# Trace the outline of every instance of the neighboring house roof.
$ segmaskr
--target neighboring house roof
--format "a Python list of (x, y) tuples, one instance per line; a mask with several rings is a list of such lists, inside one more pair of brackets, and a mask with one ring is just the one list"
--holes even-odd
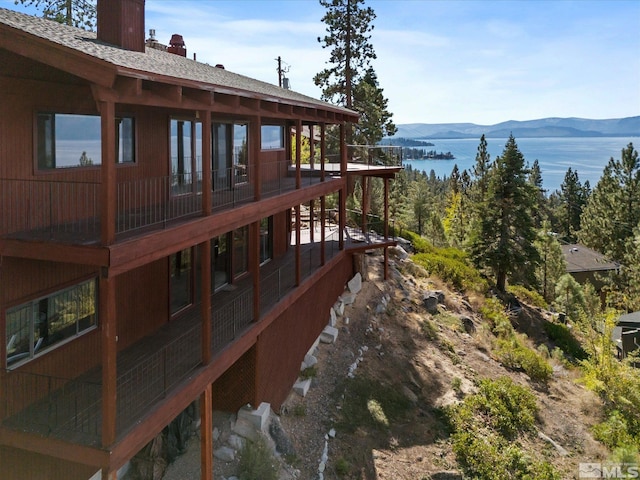
[(569, 273), (616, 270), (620, 267), (619, 263), (611, 261), (601, 254), (591, 249), (579, 244), (569, 244), (567, 245), (561, 245), (562, 250), (567, 266), (566, 271)]
[[(11, 50), (21, 42), (21, 38), (14, 35), (26, 34), (44, 46), (55, 46), (64, 48), (66, 54), (80, 56), (87, 60), (95, 60), (114, 67), (118, 75), (161, 81), (166, 80), (179, 85), (194, 86), (218, 92), (263, 99), (331, 111), (345, 115), (355, 122), (358, 114), (354, 111), (327, 103), (305, 95), (203, 63), (188, 58), (147, 47), (145, 52), (127, 50), (98, 40), (96, 33), (65, 25), (50, 20), (0, 8), (0, 48)], [(15, 38), (14, 45), (10, 44)]]
[(640, 311), (636, 311), (638, 312), (634, 312), (620, 316), (618, 320), (618, 325), (633, 327), (637, 327), (640, 328)]

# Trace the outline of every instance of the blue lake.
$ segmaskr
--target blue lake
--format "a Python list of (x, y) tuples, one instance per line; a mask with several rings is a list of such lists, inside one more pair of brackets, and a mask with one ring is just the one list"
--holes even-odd
[[(537, 158), (542, 172), (543, 188), (550, 193), (559, 188), (569, 167), (577, 171), (581, 183), (589, 179), (592, 189), (596, 185), (604, 169), (610, 158), (620, 159), (622, 149), (632, 142), (636, 150), (640, 149), (640, 136), (636, 137), (575, 137), (553, 138), (516, 138), (516, 142), (526, 161), (531, 165)], [(466, 169), (471, 171), (475, 162), (475, 158), (480, 140), (479, 139), (432, 139), (424, 140), (436, 145), (432, 147), (423, 147), (427, 150), (435, 150), (439, 152), (451, 152), (456, 158), (452, 160), (403, 160), (404, 165), (411, 165), (414, 169), (424, 170), (427, 174), (433, 169), (437, 177), (449, 176), (455, 164), (461, 172)], [(507, 138), (487, 138), (487, 149), (491, 156), (491, 160), (502, 154)]]

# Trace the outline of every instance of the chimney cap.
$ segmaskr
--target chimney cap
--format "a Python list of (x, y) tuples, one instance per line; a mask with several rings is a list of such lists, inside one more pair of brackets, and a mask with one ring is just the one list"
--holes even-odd
[(173, 34), (170, 41), (170, 45), (173, 46), (180, 47), (184, 47), (185, 45), (182, 35), (177, 34)]

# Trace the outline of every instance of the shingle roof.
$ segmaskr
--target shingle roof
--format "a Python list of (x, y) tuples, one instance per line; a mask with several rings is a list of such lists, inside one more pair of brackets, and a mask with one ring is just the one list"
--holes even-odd
[[(173, 54), (147, 47), (145, 52), (130, 51), (98, 40), (96, 33), (65, 25), (49, 20), (6, 9), (0, 8), (0, 29), (8, 26), (30, 35), (63, 47), (73, 53), (88, 55), (98, 60), (115, 66), (120, 74), (134, 73), (151, 74), (171, 78), (178, 84), (182, 81), (194, 82), (215, 88), (230, 89), (241, 95), (245, 92), (253, 97), (257, 96), (269, 99), (279, 99), (283, 101), (341, 113), (351, 116), (358, 114), (345, 108), (333, 105), (305, 95), (203, 63)], [(11, 50), (11, 45), (0, 45), (1, 47)]]
[(567, 266), (567, 272), (571, 273), (593, 271), (597, 271), (616, 270), (620, 265), (616, 262), (610, 261), (603, 255), (591, 249), (579, 244), (570, 244), (561, 246)]

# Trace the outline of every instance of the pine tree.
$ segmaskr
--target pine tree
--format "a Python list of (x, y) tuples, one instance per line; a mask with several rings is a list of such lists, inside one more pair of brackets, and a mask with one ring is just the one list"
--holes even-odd
[(480, 218), (472, 234), (471, 244), (472, 256), (478, 265), (492, 270), (495, 276), (497, 290), (504, 292), (508, 276), (518, 272), (518, 277), (531, 284), (535, 283), (534, 270), (539, 261), (539, 256), (534, 244), (536, 233), (532, 218), (533, 198), (533, 188), (527, 180), (524, 158), (519, 150), (514, 137), (510, 135), (501, 156), (495, 160), (487, 191), (487, 199), (482, 210)]
[(42, 9), (43, 17), (65, 24), (89, 30), (93, 30), (96, 23), (96, 8), (95, 1), (89, 0), (14, 0), (16, 5), (21, 4), (28, 6), (33, 6), (38, 9)]
[(542, 227), (538, 233), (538, 237), (535, 244), (541, 260), (536, 270), (536, 275), (540, 288), (540, 292), (547, 302), (551, 303), (555, 297), (555, 286), (559, 279), (566, 271), (566, 264), (562, 250), (556, 235), (550, 231), (550, 222), (544, 221)]
[(392, 115), (387, 111), (387, 103), (370, 62), (377, 58), (370, 40), (370, 33), (374, 27), (372, 23), (376, 16), (372, 7), (364, 7), (364, 0), (319, 0), (321, 5), (327, 9), (322, 21), (327, 25), (325, 37), (317, 37), (323, 48), (330, 48), (329, 66), (314, 76), (314, 83), (322, 89), (322, 99), (358, 111), (362, 116), (362, 124), (355, 131), (347, 130), (347, 143), (352, 144), (356, 138), (361, 143), (373, 144), (382, 139), (382, 135), (393, 135), (397, 129), (391, 120)]
[(623, 149), (620, 160), (611, 159), (605, 168), (601, 177), (588, 200), (581, 216), (581, 229), (578, 235), (578, 239), (587, 246), (592, 248), (606, 255), (612, 259), (620, 261), (626, 254), (627, 243), (633, 236), (634, 230), (640, 221), (640, 162), (638, 158), (638, 153), (630, 142), (627, 147)]
[(488, 188), (489, 179), (489, 175), (491, 167), (490, 155), (487, 150), (487, 144), (484, 133), (480, 139), (480, 143), (478, 147), (476, 156), (475, 158), (476, 162), (473, 169), (472, 198), (473, 202), (477, 204), (481, 204), (485, 201)]
[(579, 179), (578, 172), (569, 167), (560, 188), (560, 199), (562, 203), (562, 209), (559, 214), (560, 228), (560, 232), (565, 240), (572, 243), (576, 241), (576, 234), (580, 229), (580, 217), (587, 199), (588, 192), (586, 192)]

